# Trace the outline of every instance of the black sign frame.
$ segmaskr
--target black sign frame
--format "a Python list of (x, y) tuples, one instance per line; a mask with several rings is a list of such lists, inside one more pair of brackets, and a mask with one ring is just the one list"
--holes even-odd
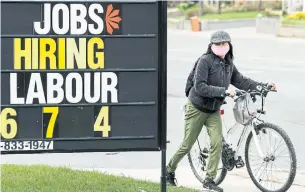
[[(161, 191), (166, 192), (166, 156), (167, 134), (167, 117), (166, 113), (167, 109), (167, 1), (147, 1), (147, 3), (156, 3), (158, 7), (158, 34), (159, 38), (158, 45), (158, 86), (158, 135), (157, 133), (158, 146), (154, 148), (134, 148), (132, 149), (128, 148), (106, 149), (92, 150), (88, 149), (84, 150), (61, 150), (39, 151), (7, 151), (5, 152), (1, 150), (1, 154), (23, 154), (46, 153), (60, 153), (83, 152), (96, 152), (119, 151), (161, 151), (161, 176), (160, 180), (161, 184)], [(37, 4), (48, 3), (89, 3), (94, 2), (99, 3), (99, 1), (46, 1), (48, 0), (40, 1), (9, 1), (1, 1), (1, 4), (10, 3), (32, 3)], [(121, 140), (140, 139), (135, 137), (123, 138), (115, 138)], [(71, 140), (76, 140), (80, 142), (84, 139), (75, 138), (71, 138)], [(11, 37), (8, 35), (1, 35), (1, 39)], [(1, 71), (1, 73), (8, 73), (13, 71), (5, 70), (7, 71)], [(10, 107), (10, 105), (6, 106), (1, 105), (1, 107)], [(110, 138), (103, 138), (106, 140), (112, 139)], [(139, 3), (139, 1), (133, 1), (135, 3)], [(143, 139), (152, 139), (150, 138), (140, 138)], [(31, 106), (35, 108), (35, 104)], [(128, 2), (132, 4), (133, 2)], [(1, 90), (1, 95), (3, 92)]]
[[(166, 116), (167, 94), (167, 90), (166, 86), (167, 82), (167, 20), (167, 1), (148, 1), (144, 3), (156, 3), (158, 7), (158, 12), (160, 13), (158, 19), (158, 37), (159, 35), (158, 44), (158, 85), (158, 135), (156, 135), (158, 142), (158, 146), (153, 148), (150, 147), (146, 148), (134, 148), (100, 149), (70, 150), (55, 150), (57, 149), (47, 151), (43, 150), (41, 151), (37, 150), (31, 151), (1, 151), (1, 154), (20, 154), (25, 153), (29, 154), (38, 153), (59, 153), (82, 152), (98, 152), (121, 151), (155, 151), (166, 150), (166, 134), (167, 130), (166, 125)], [(98, 1), (46, 1), (48, 0), (40, 1), (11, 1), (5, 0), (7, 1), (1, 1), (1, 4), (10, 3), (31, 3), (35, 4), (52, 3), (102, 3)], [(65, 139), (65, 141), (81, 141), (93, 139), (112, 140), (126, 140), (126, 141), (135, 139), (140, 140), (145, 140), (154, 139), (151, 137), (134, 137), (130, 137), (104, 138), (73, 138)], [(9, 35), (1, 35), (1, 39), (16, 37), (29, 37), (32, 35), (15, 35), (17, 36)], [(17, 70), (2, 70), (0, 74), (9, 73)], [(128, 2), (128, 4), (139, 3), (143, 3), (143, 2), (136, 1), (132, 2)], [(14, 105), (1, 105), (1, 108), (6, 107), (10, 107)], [(37, 105), (33, 104), (32, 105), (28, 105), (25, 107), (37, 107)], [(56, 139), (52, 139), (52, 141), (59, 141), (63, 139), (58, 138)], [(108, 1), (111, 2), (117, 3), (120, 1)], [(48, 35), (44, 35), (42, 36), (48, 37)], [(31, 70), (32, 73), (36, 71)], [(105, 105), (109, 106), (111, 105), (107, 104)], [(121, 1), (123, 3), (127, 2)], [(35, 37), (34, 35), (31, 37)], [(2, 90), (2, 94), (4, 93)]]

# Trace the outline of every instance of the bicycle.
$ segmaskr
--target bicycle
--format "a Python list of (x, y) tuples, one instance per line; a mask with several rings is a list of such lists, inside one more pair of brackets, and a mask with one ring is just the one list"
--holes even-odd
[[(236, 91), (236, 98), (234, 101), (248, 93), (249, 93), (254, 104), (257, 100), (256, 96), (261, 96), (262, 105), (260, 109), (257, 109), (256, 115), (251, 118), (250, 123), (246, 125), (242, 125), (237, 122), (227, 130), (225, 126), (225, 136), (223, 133), (223, 143), (222, 156), (220, 162), (223, 166), (218, 173), (214, 181), (216, 185), (220, 185), (226, 177), (228, 171), (232, 171), (236, 167), (237, 169), (246, 166), (247, 171), (252, 181), (258, 189), (264, 192), (282, 192), (286, 191), (291, 187), (296, 175), (296, 166), (297, 164), (295, 150), (293, 145), (289, 137), (283, 129), (277, 125), (263, 121), (259, 116), (265, 114), (264, 107), (264, 99), (271, 90), (267, 85), (262, 85), (259, 91)], [(267, 136), (267, 129), (274, 131), (283, 139), (285, 144), (288, 146), (290, 163), (290, 167), (287, 172), (289, 172), (287, 181), (278, 189), (272, 190), (262, 186), (262, 181), (264, 181), (261, 177), (263, 176), (265, 171), (261, 173), (257, 180), (256, 175), (252, 169), (250, 161), (250, 145), (253, 139), (258, 152), (263, 161), (260, 167), (265, 166), (267, 172), (268, 164), (271, 163), (271, 170), (276, 159), (275, 152), (281, 148), (277, 145), (273, 154), (270, 150), (264, 151), (261, 146), (260, 141), (268, 142), (265, 145), (270, 147), (272, 141), (270, 135), (268, 139), (263, 139), (263, 136)], [(202, 184), (204, 180), (204, 175), (200, 177), (199, 171), (197, 171), (192, 159), (192, 150), (198, 145), (200, 151), (196, 154), (200, 164), (200, 170), (204, 171), (207, 164), (207, 160), (209, 152), (209, 143), (206, 141), (204, 148), (202, 148), (199, 142), (200, 140), (198, 136), (197, 141), (197, 145), (195, 143), (190, 152), (187, 154), (189, 163), (193, 173)], [(232, 144), (229, 140), (232, 134), (233, 134), (239, 125), (243, 127), (241, 135), (239, 137), (237, 144), (233, 149)], [(245, 145), (245, 164), (240, 154), (240, 148), (246, 137), (247, 137)], [(222, 116), (224, 115), (224, 109), (220, 110)], [(274, 181), (276, 183), (280, 183), (282, 182)], [(266, 180), (269, 180), (268, 175)], [(205, 131), (205, 137), (207, 134)], [(222, 120), (224, 122), (223, 117)], [(271, 175), (272, 177), (272, 170)]]

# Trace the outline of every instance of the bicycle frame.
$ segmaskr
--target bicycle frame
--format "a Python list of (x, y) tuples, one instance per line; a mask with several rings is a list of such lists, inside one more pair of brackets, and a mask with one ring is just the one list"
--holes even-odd
[[(253, 137), (255, 142), (255, 144), (261, 157), (265, 157), (264, 153), (262, 152), (260, 144), (258, 140), (257, 131), (255, 127), (259, 124), (261, 120), (256, 117), (254, 117), (248, 125), (244, 126), (241, 134), (239, 137), (239, 139), (237, 144), (234, 150), (236, 151), (236, 157), (235, 155), (236, 159), (239, 153), (240, 155), (240, 148), (242, 144), (249, 134), (251, 132), (252, 132)], [(225, 128), (225, 134), (223, 134), (223, 142), (232, 146), (232, 142), (230, 142), (230, 135), (234, 133), (238, 125), (239, 127), (240, 125), (240, 124), (236, 122), (235, 124), (228, 129)], [(223, 119), (222, 121), (224, 121)], [(250, 132), (249, 131), (250, 129)]]
[[(243, 130), (239, 138), (237, 145), (232, 149), (236, 151), (235, 156), (235, 158), (238, 158), (238, 153), (239, 155), (241, 145), (246, 138), (247, 138), (249, 134), (248, 131), (252, 132), (252, 135), (256, 146), (258, 150), (259, 154), (262, 158), (266, 156), (265, 155), (262, 150), (261, 146), (258, 140), (258, 133), (256, 127), (260, 124), (264, 122), (263, 120), (259, 119), (260, 114), (265, 114), (264, 109), (264, 98), (263, 93), (259, 94), (254, 94), (254, 98), (256, 102), (256, 100), (255, 96), (262, 96), (261, 102), (261, 109), (259, 109), (257, 115), (251, 119), (250, 123), (248, 125), (244, 126), (243, 125)], [(222, 131), (226, 133), (227, 134), (223, 134), (223, 143), (232, 146), (232, 144), (229, 139), (230, 135), (233, 134), (236, 129), (237, 125), (241, 125), (242, 124), (236, 123), (228, 129), (227, 130), (225, 126), (225, 131)], [(222, 108), (220, 111), (221, 116), (225, 115), (224, 114), (224, 110)], [(199, 140), (197, 137), (197, 142), (199, 146), (200, 151), (201, 150), (200, 143), (199, 145)], [(185, 108), (185, 104), (183, 107), (183, 114), (185, 109)], [(224, 121), (222, 117), (223, 126), (224, 125)], [(270, 143), (268, 142), (269, 147), (270, 147)]]
[[(258, 112), (256, 116), (252, 118), (249, 124), (243, 127), (243, 130), (239, 138), (237, 145), (235, 149), (236, 153), (237, 154), (239, 154), (241, 143), (243, 143), (244, 139), (249, 135), (249, 132), (248, 134), (249, 128), (252, 133), (253, 138), (256, 146), (261, 157), (265, 157), (265, 155), (262, 150), (261, 146), (258, 140), (258, 133), (256, 127), (260, 124), (264, 122), (263, 120), (259, 119), (259, 115), (258, 114), (265, 114), (264, 109), (264, 98), (263, 93), (259, 94), (254, 94), (252, 99), (255, 99), (253, 100), (255, 103), (256, 99), (255, 96), (257, 95), (261, 96), (261, 109), (258, 110)], [(236, 122), (234, 125), (225, 131), (226, 133), (224, 137), (223, 135), (223, 139), (224, 143), (226, 143), (232, 146), (232, 144), (229, 140), (230, 133), (231, 134), (233, 134), (238, 124), (239, 126), (240, 124)], [(224, 110), (222, 108), (221, 113), (222, 116), (224, 114)], [(268, 142), (269, 147), (270, 147), (270, 143)], [(224, 123), (223, 117), (222, 120)], [(236, 156), (237, 159), (237, 155), (236, 155)]]
[[(234, 133), (238, 125), (239, 126), (243, 126), (243, 130), (240, 136), (237, 144), (236, 147), (232, 148), (235, 150), (235, 158), (237, 158), (240, 151), (240, 146), (241, 148), (242, 144), (249, 134), (251, 132), (253, 132), (252, 133), (256, 146), (261, 157), (265, 157), (264, 153), (262, 152), (260, 144), (258, 141), (257, 131), (255, 127), (261, 123), (262, 122), (264, 122), (257, 117), (254, 117), (248, 125), (244, 126), (236, 122), (235, 124), (228, 129), (224, 126), (225, 127), (225, 131), (223, 131), (223, 133), (225, 132), (226, 133), (222, 135), (224, 144), (228, 144), (231, 146), (232, 146), (232, 142), (230, 142), (230, 135)], [(199, 150), (201, 150), (201, 147), (199, 142), (199, 138), (196, 139), (199, 146)], [(182, 107), (183, 111), (183, 116), (184, 114), (185, 105)], [(221, 115), (223, 115), (223, 110), (224, 112), (223, 108), (221, 111)], [(224, 125), (224, 121), (222, 117), (222, 121)]]

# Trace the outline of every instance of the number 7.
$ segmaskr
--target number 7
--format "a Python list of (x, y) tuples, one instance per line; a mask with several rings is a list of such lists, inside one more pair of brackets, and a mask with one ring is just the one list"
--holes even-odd
[(43, 109), (43, 113), (51, 113), (51, 117), (47, 128), (46, 134), (46, 138), (51, 138), (53, 137), (53, 133), (55, 124), (58, 114), (58, 107), (44, 107)]

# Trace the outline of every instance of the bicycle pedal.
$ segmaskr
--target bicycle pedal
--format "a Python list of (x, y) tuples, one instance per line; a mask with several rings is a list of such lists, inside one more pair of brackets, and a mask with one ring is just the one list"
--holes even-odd
[(209, 150), (206, 148), (205, 147), (202, 151), (202, 153), (209, 153)]
[(208, 158), (209, 152), (207, 148), (205, 148), (201, 151), (201, 155), (204, 159)]
[(241, 164), (237, 163), (236, 166), (236, 168), (240, 168), (244, 167), (244, 164), (242, 162)]
[(235, 162), (235, 164), (236, 168), (240, 168), (244, 167), (245, 163), (244, 165), (244, 162), (240, 156), (238, 156), (238, 158)]

